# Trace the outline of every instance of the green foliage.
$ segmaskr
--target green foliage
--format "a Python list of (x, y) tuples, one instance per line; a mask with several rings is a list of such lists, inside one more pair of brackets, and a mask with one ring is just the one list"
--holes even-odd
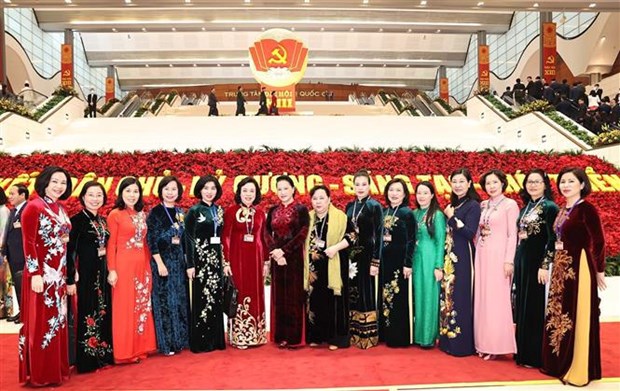
[(606, 262), (605, 273), (606, 276), (620, 276), (620, 254), (616, 254), (615, 256), (610, 256), (606, 258)]
[(594, 139), (585, 131), (579, 128), (576, 123), (561, 116), (554, 110), (545, 113), (546, 116), (571, 133), (584, 142), (590, 146), (594, 144)]
[(65, 97), (69, 96), (78, 97), (79, 95), (72, 87), (62, 86), (63, 85), (59, 86), (53, 91), (52, 95), (58, 96)]
[(172, 91), (174, 92), (169, 93), (166, 99), (166, 101), (169, 105), (173, 105), (172, 104), (174, 100), (178, 94), (176, 91)]
[(53, 94), (51, 98), (46, 101), (43, 106), (39, 107), (32, 115), (32, 118), (38, 122), (42, 117), (61, 103), (68, 95), (61, 95)]
[(116, 103), (120, 101), (119, 100), (115, 98), (112, 98), (101, 107), (98, 111), (99, 113), (104, 114)]
[(594, 138), (594, 146), (600, 146), (620, 143), (620, 129), (611, 129), (600, 134)]
[(156, 114), (165, 101), (165, 99), (160, 97), (156, 99), (150, 109), (150, 111), (154, 114)]
[(0, 99), (0, 114), (7, 112), (11, 112), (30, 119), (34, 119), (32, 115), (24, 106), (16, 104), (16, 103), (7, 99)]
[(497, 99), (494, 95), (488, 94), (479, 94), (482, 96), (489, 102), (498, 110), (508, 117), (509, 119), (513, 119), (517, 117), (518, 116), (516, 112), (510, 107), (504, 104)]

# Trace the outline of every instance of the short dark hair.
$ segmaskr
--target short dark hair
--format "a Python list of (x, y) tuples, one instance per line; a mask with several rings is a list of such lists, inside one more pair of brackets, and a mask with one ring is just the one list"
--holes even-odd
[(102, 184), (95, 180), (91, 180), (84, 185), (80, 193), (79, 197), (79, 201), (82, 206), (85, 207), (85, 202), (84, 204), (83, 198), (86, 194), (88, 189), (92, 187), (98, 187), (102, 190), (103, 194), (103, 202), (102, 206), (106, 204), (107, 200), (107, 196), (105, 187)]
[(27, 186), (23, 183), (18, 183), (11, 186), (12, 187), (16, 187), (19, 195), (23, 194), (25, 199), (27, 200), (29, 198), (30, 194), (30, 192)]
[(3, 205), (5, 205), (7, 203), (8, 199), (5, 192), (3, 188), (0, 187), (0, 206)]
[(214, 203), (221, 198), (222, 194), (222, 188), (218, 180), (215, 176), (211, 175), (207, 175), (200, 177), (195, 186), (193, 194), (197, 199), (202, 200), (202, 196), (201, 192), (204, 187), (207, 183), (214, 182), (216, 189), (216, 194), (213, 200), (213, 204)]
[(142, 186), (141, 185), (137, 178), (129, 176), (125, 178), (120, 182), (116, 201), (114, 207), (122, 210), (126, 208), (126, 205), (122, 197), (122, 194), (125, 188), (134, 184), (138, 186), (139, 192), (139, 198), (134, 207), (134, 210), (138, 211), (142, 211), (144, 207)]
[[(452, 180), (455, 176), (459, 175), (463, 175), (467, 181), (471, 183), (465, 195), (466, 198), (479, 202), (481, 201), (481, 197), (475, 189), (471, 173), (467, 168), (462, 167), (455, 170), (450, 174), (449, 179)], [(458, 197), (452, 190), (451, 195), (451, 205), (455, 205), (458, 201)]]
[(284, 181), (288, 183), (289, 183), (293, 190), (293, 197), (295, 196), (297, 192), (293, 181), (291, 177), (287, 175), (281, 175), (276, 178), (276, 187), (278, 182)]
[(502, 184), (502, 192), (503, 192), (507, 189), (508, 185), (508, 183), (506, 175), (503, 171), (496, 169), (492, 169), (483, 174), (481, 178), (480, 179), (479, 183), (483, 190), (486, 192), (485, 184), (486, 182), (487, 177), (491, 175), (495, 175), (500, 181)]
[(160, 182), (158, 186), (158, 197), (162, 202), (163, 200), (162, 192), (164, 188), (164, 187), (173, 182), (177, 183), (178, 190), (178, 194), (176, 200), (175, 198), (175, 202), (177, 202), (181, 200), (183, 192), (183, 186), (179, 179), (175, 176), (164, 176)]
[(399, 183), (403, 186), (404, 198), (401, 205), (406, 206), (410, 206), (410, 193), (408, 188), (404, 180), (400, 178), (394, 178), (387, 183), (384, 188), (384, 194), (386, 205), (388, 208), (391, 204), (388, 195), (388, 191), (390, 187), (394, 184)]
[(238, 185), (236, 190), (234, 199), (237, 204), (242, 204), (241, 195), (241, 191), (242, 187), (249, 183), (251, 183), (255, 186), (256, 190), (256, 196), (253, 205), (257, 205), (261, 202), (262, 197), (258, 183), (253, 177), (248, 176), (240, 181)]
[(353, 179), (355, 182), (355, 179), (359, 177), (363, 177), (367, 179), (369, 184), (371, 183), (370, 173), (365, 169), (359, 169), (354, 175)]
[(561, 195), (560, 187), (560, 183), (563, 176), (568, 173), (572, 173), (579, 181), (579, 182), (585, 186), (581, 189), (580, 194), (581, 197), (584, 198), (589, 195), (592, 191), (591, 183), (587, 175), (583, 169), (576, 167), (566, 167), (562, 169), (558, 175), (556, 183), (557, 183), (557, 188)]
[(64, 169), (58, 166), (47, 166), (37, 177), (35, 181), (35, 190), (40, 197), (44, 197), (47, 186), (48, 188), (52, 175), (59, 172), (64, 174), (66, 178), (67, 184), (65, 192), (59, 197), (59, 200), (66, 200), (71, 195), (72, 191), (72, 182), (70, 174)]
[(331, 197), (330, 191), (328, 187), (325, 185), (322, 184), (314, 186), (310, 191), (309, 194), (311, 198), (313, 197), (315, 193), (319, 190), (323, 190), (326, 194), (328, 198)]
[(529, 178), (533, 174), (538, 174), (543, 178), (543, 182), (545, 187), (544, 192), (544, 197), (549, 200), (553, 200), (553, 196), (550, 179), (544, 170), (537, 168), (535, 168), (526, 173), (522, 183), (522, 188), (519, 192), (520, 197), (525, 204), (532, 200), (526, 188), (526, 184)]

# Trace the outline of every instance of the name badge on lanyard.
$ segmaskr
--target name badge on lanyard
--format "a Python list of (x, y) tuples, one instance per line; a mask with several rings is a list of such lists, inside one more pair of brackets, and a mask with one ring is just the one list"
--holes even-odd
[(172, 237), (171, 242), (174, 245), (180, 245), (181, 242), (180, 237), (175, 235), (175, 236)]
[(523, 240), (527, 239), (528, 235), (526, 231), (522, 230), (518, 232), (518, 238), (522, 240)]
[(214, 236), (210, 238), (210, 243), (213, 244), (221, 244), (221, 238), (218, 236)]
[(565, 249), (563, 247), (563, 242), (561, 240), (557, 240), (555, 243), (555, 250), (561, 250)]
[(13, 223), (13, 228), (18, 229), (20, 229), (22, 227), (20, 221), (17, 221)]
[(254, 235), (252, 234), (244, 234), (243, 240), (245, 241), (243, 242), (253, 242), (254, 240)]
[(98, 256), (101, 257), (105, 256), (106, 254), (106, 248), (104, 247), (99, 247), (97, 251), (98, 251)]
[(324, 249), (326, 245), (326, 243), (325, 241), (320, 239), (316, 239), (315, 241), (315, 245), (316, 245), (318, 249)]

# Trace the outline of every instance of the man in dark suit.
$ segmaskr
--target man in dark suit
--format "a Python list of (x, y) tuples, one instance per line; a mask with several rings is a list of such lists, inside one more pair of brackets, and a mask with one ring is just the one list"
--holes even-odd
[(262, 86), (259, 101), (259, 109), (256, 115), (268, 115), (267, 100), (266, 91), (265, 93), (266, 88)]
[(567, 97), (563, 96), (560, 97), (560, 102), (555, 106), (557, 111), (560, 112), (570, 118), (572, 118), (574, 113), (574, 109), (571, 103), (569, 102)]
[(570, 87), (568, 83), (567, 79), (563, 79), (562, 82), (562, 83), (559, 89), (561, 97), (562, 96), (564, 96), (568, 98), (570, 93)]
[(513, 95), (514, 101), (518, 104), (523, 104), (525, 101), (525, 92), (526, 88), (524, 84), (522, 83), (520, 78), (517, 78), (515, 83), (513, 87)]
[(540, 76), (537, 76), (533, 84), (532, 96), (536, 99), (539, 100), (543, 98), (543, 92), (544, 86), (542, 80)]
[(90, 92), (87, 96), (88, 112), (88, 116), (95, 119), (96, 115), (98, 97), (95, 92), (93, 88), (92, 89), (91, 87)]
[(208, 116), (219, 116), (219, 112), (217, 106), (218, 100), (216, 96), (215, 95), (215, 88), (212, 88), (211, 91), (208, 96), (208, 101), (209, 111)]
[[(9, 202), (15, 207), (10, 211), (9, 220), (4, 235), (3, 245), (0, 252), (7, 261), (11, 271), (17, 297), (15, 299), (22, 306), (21, 294), (22, 276), (25, 262), (23, 251), (23, 246), (21, 222), (21, 215), (27, 202), (29, 195), (29, 190), (25, 185), (21, 184), (13, 185), (9, 190)], [(12, 321), (19, 324), (19, 314), (15, 314), (13, 317), (6, 319)]]
[(598, 83), (594, 85), (593, 89), (598, 97), (602, 100), (603, 98), (603, 91), (600, 87)]
[(243, 87), (238, 85), (238, 89), (236, 99), (237, 107), (236, 111), (235, 116), (241, 115), (245, 116), (246, 114), (245, 105), (246, 101), (245, 97), (243, 93)]
[(527, 95), (533, 97), (534, 91), (534, 82), (531, 76), (527, 76), (526, 81), (526, 88)]

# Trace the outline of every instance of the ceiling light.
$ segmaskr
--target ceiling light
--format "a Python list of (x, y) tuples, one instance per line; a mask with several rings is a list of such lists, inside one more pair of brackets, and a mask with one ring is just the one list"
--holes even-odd
[(407, 32), (410, 33), (412, 32), (412, 29), (408, 29)]
[(169, 67), (173, 67), (173, 64), (169, 64)]
[(309, 4), (310, 2), (310, 0), (304, 0), (305, 5), (306, 4)]
[(484, 5), (484, 2), (483, 1), (479, 1), (477, 4), (478, 7), (480, 7)]
[(236, 29), (237, 28), (233, 27), (232, 26), (231, 31), (236, 31)]
[(221, 64), (218, 63), (217, 66), (220, 67), (221, 67)]
[(426, 0), (422, 0), (421, 2), (420, 0), (420, 4), (421, 6), (425, 6), (427, 5), (427, 1)]
[(141, 30), (144, 32), (148, 31), (147, 30), (144, 26)]
[(248, 4), (251, 3), (251, 0), (244, 0), (244, 3)]
[(132, 0), (124, 0), (126, 4), (131, 4), (132, 2)]
[(322, 27), (321, 26), (320, 31), (324, 31), (324, 27)]
[(170, 29), (174, 32), (177, 30), (175, 29), (177, 28), (173, 27)]
[(261, 27), (261, 31), (265, 31), (265, 27)]
[(437, 29), (436, 32), (437, 33), (441, 33), (441, 29)]
[(312, 66), (315, 67), (316, 65), (316, 63), (313, 63)]
[(245, 63), (241, 63), (241, 67), (245, 67)]
[(363, 0), (362, 3), (366, 5), (369, 4), (369, 0)]
[(295, 31), (295, 27), (291, 27), (290, 29), (291, 31)]
[(377, 31), (382, 32), (383, 32), (383, 28), (381, 28)]
[(362, 67), (365, 65), (363, 64), (358, 65), (361, 67)]
[(596, 7), (596, 3), (590, 3), (588, 7), (591, 8), (595, 8)]
[(11, 0), (4, 0), (4, 3), (10, 4), (11, 2)]
[(191, 0), (185, 0), (186, 5), (187, 4), (190, 4), (191, 2)]
[[(116, 20), (112, 23), (120, 25), (173, 25), (202, 24), (206, 23), (204, 19), (151, 19), (147, 20)], [(69, 23), (73, 25), (108, 25), (112, 22), (103, 20), (71, 20)]]
[(197, 67), (197, 64), (193, 64), (193, 67)]
[(351, 32), (355, 30), (354, 29), (352, 26), (350, 29)]
[(72, 0), (65, 0), (63, 1), (67, 4), (71, 4), (72, 2)]
[(146, 66), (148, 69), (149, 65), (150, 64), (145, 64), (145, 68)]
[(206, 28), (204, 27), (201, 28), (202, 31), (206, 31)]
[(383, 67), (386, 67), (386, 64), (383, 64)]
[[(308, 25), (317, 25), (340, 26), (344, 29), (344, 25), (351, 24), (351, 22), (343, 19), (339, 20), (329, 20), (307, 19), (302, 20), (288, 19), (216, 19), (210, 22), (216, 24), (241, 25), (254, 25), (258, 24), (267, 25), (289, 25), (293, 26)], [(484, 24), (475, 22), (430, 22), (426, 21), (412, 22), (405, 22), (386, 20), (356, 20), (355, 24), (361, 26), (377, 27), (386, 26), (400, 26), (404, 27), (413, 26), (470, 27), (480, 27)], [(147, 22), (141, 20), (140, 24), (146, 24)]]
[(114, 32), (117, 32), (117, 29), (116, 28), (112, 28), (113, 33)]
[(408, 64), (407, 63), (406, 68), (409, 68), (410, 66), (410, 64)]
[(538, 8), (539, 7), (539, 3), (535, 3), (534, 2), (533, 7)]
[(339, 67), (340, 65), (341, 64), (336, 64), (336, 67)]

